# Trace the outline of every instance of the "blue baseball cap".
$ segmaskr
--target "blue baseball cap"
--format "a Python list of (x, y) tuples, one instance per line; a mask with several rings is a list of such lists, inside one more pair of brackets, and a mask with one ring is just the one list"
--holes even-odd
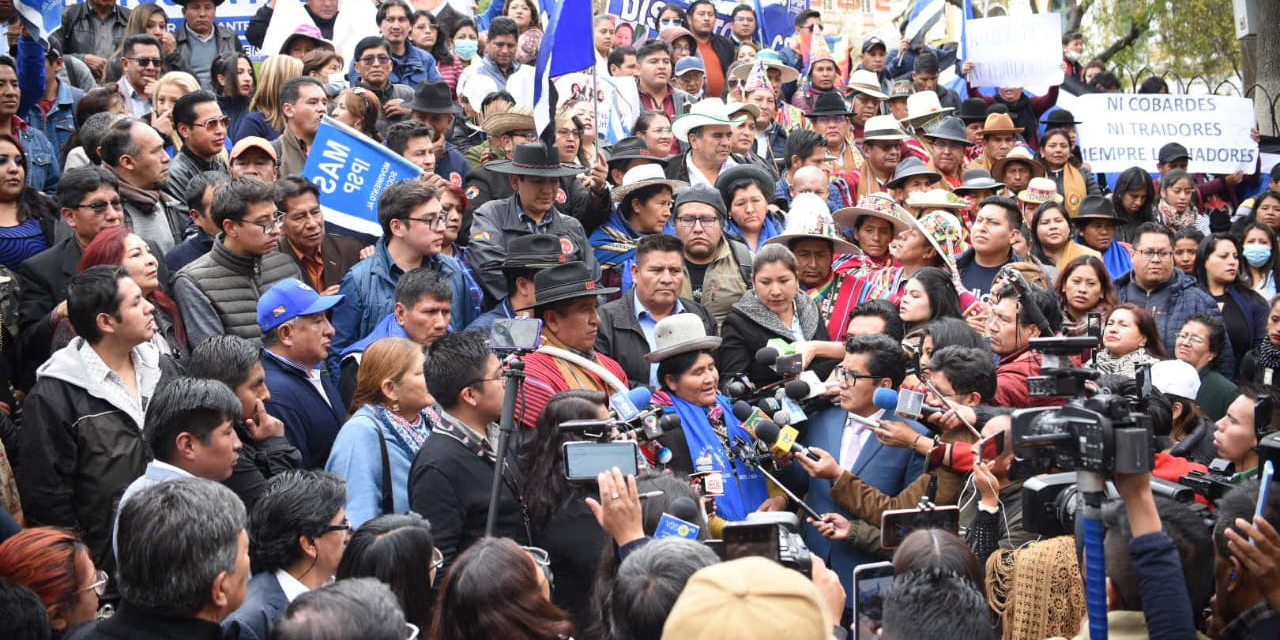
[(706, 68), (704, 62), (699, 58), (691, 56), (687, 56), (679, 60), (676, 64), (674, 76), (680, 76), (690, 71), (700, 71), (706, 73)]
[(269, 331), (295, 318), (325, 312), (343, 301), (344, 295), (322, 296), (310, 286), (295, 278), (287, 278), (272, 285), (260, 298), (257, 304), (257, 320), (262, 331)]

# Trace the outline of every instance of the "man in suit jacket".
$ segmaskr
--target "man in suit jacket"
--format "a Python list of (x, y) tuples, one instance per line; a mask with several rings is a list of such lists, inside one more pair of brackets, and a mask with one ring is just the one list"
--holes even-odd
[[(846, 343), (846, 354), (838, 371), (840, 381), (839, 408), (821, 412), (808, 420), (801, 439), (804, 445), (831, 452), (841, 466), (886, 494), (896, 495), (924, 471), (924, 458), (909, 450), (885, 446), (876, 436), (876, 431), (854, 416), (875, 422), (883, 418), (884, 411), (876, 408), (873, 399), (875, 390), (881, 387), (896, 388), (902, 383), (906, 373), (907, 360), (901, 345), (885, 334), (854, 336)], [(850, 621), (853, 594), (852, 571), (857, 565), (889, 558), (886, 554), (880, 553), (878, 523), (861, 522), (831, 498), (831, 480), (809, 478), (808, 483), (808, 504), (821, 513), (836, 513), (850, 520), (853, 530), (848, 540), (834, 541), (825, 537), (811, 524), (804, 525), (802, 536), (813, 554), (820, 556), (840, 577), (848, 597), (844, 614), (846, 624)], [(908, 425), (924, 438), (928, 432), (921, 424), (908, 421)]]
[(308, 285), (325, 295), (336, 295), (343, 276), (363, 258), (373, 254), (372, 248), (366, 249), (361, 242), (353, 238), (327, 233), (324, 216), (319, 203), (319, 189), (313, 182), (296, 175), (283, 177), (275, 183), (276, 191), (275, 199), (278, 210), (284, 213), (279, 251), (293, 258)]

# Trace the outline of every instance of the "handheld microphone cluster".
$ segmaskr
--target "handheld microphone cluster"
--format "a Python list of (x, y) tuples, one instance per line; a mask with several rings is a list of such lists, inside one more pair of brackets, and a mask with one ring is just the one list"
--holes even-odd
[(625, 392), (617, 392), (609, 398), (611, 418), (603, 420), (573, 420), (561, 422), (559, 430), (570, 431), (582, 431), (588, 437), (602, 439), (608, 437), (611, 431), (617, 429), (620, 438), (641, 441), (655, 440), (666, 432), (680, 427), (680, 417), (674, 413), (666, 414), (663, 407), (650, 405), (652, 394), (648, 388), (638, 387)]
[(787, 378), (798, 376), (803, 369), (803, 356), (795, 351), (791, 344), (780, 338), (770, 339), (766, 346), (756, 351), (755, 359), (758, 364), (770, 367), (780, 376)]
[(755, 433), (757, 439), (769, 446), (772, 451), (778, 454), (785, 454), (794, 451), (803, 455), (817, 463), (821, 458), (815, 453), (795, 440), (799, 434), (797, 430), (788, 426), (782, 427), (771, 421), (766, 420), (761, 422), (756, 426)]

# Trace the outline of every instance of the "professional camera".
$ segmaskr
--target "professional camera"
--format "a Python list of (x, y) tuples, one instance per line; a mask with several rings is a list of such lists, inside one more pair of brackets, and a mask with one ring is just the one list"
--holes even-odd
[(1209, 464), (1209, 472), (1193, 471), (1179, 479), (1179, 484), (1188, 488), (1195, 493), (1203, 497), (1211, 503), (1215, 504), (1228, 492), (1237, 486), (1229, 480), (1234, 473), (1234, 465), (1230, 461), (1220, 458), (1216, 458)]
[(1031, 340), (1031, 347), (1045, 354), (1043, 376), (1029, 380), (1034, 390), (1037, 385), (1049, 395), (1060, 396), (1071, 390), (1076, 397), (1062, 407), (1023, 409), (1013, 413), (1012, 440), (1015, 454), (1034, 469), (1044, 472), (1050, 469), (1086, 471), (1104, 474), (1149, 472), (1152, 468), (1155, 448), (1151, 418), (1140, 411), (1145, 394), (1137, 398), (1115, 395), (1104, 389), (1091, 397), (1084, 397), (1086, 381), (1096, 378), (1096, 372), (1071, 367), (1068, 356), (1096, 346), (1096, 340), (1090, 337), (1078, 338), (1048, 338)]
[[(1036, 476), (1025, 481), (1022, 490), (1022, 526), (1025, 531), (1045, 537), (1074, 534), (1075, 521), (1081, 507), (1081, 497), (1077, 483), (1077, 474), (1072, 471)], [(1153, 476), (1150, 480), (1153, 494), (1185, 504), (1194, 511), (1200, 511), (1203, 518), (1209, 518), (1208, 509), (1194, 503), (1195, 492), (1188, 487)], [(1119, 501), (1121, 497), (1112, 482), (1106, 484), (1106, 502)]]
[(713, 546), (725, 561), (751, 556), (760, 556), (772, 559), (785, 567), (796, 570), (807, 578), (811, 578), (813, 565), (811, 553), (800, 536), (800, 520), (793, 512), (752, 512), (745, 521), (728, 523), (724, 527), (722, 535), (723, 544)]

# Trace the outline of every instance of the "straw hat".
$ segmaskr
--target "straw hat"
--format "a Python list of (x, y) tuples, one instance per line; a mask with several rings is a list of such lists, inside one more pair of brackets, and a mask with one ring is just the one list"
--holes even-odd
[(854, 93), (861, 93), (882, 100), (887, 100), (888, 96), (881, 90), (881, 86), (878, 78), (874, 72), (866, 69), (858, 69), (851, 74), (846, 85), (847, 89)]
[(767, 69), (776, 69), (780, 71), (782, 85), (798, 80), (800, 74), (796, 69), (784, 63), (778, 53), (771, 49), (765, 49), (756, 53), (751, 66), (747, 68), (736, 68), (730, 70), (730, 76), (742, 79), (755, 72), (755, 68), (761, 66), (765, 69), (764, 77), (767, 82)]
[(906, 206), (912, 208), (919, 208), (923, 210), (935, 210), (939, 209), (956, 210), (967, 208), (969, 204), (961, 198), (950, 191), (943, 189), (932, 189), (927, 191), (911, 193), (907, 200)]
[(852, 228), (862, 216), (870, 216), (884, 220), (892, 224), (894, 236), (910, 227), (909, 219), (913, 216), (898, 204), (891, 194), (883, 192), (869, 194), (860, 199), (856, 206), (843, 208), (832, 213), (834, 220), (839, 225)]
[(486, 116), (481, 123), (481, 128), (489, 136), (494, 137), (518, 131), (532, 131), (536, 128), (532, 106), (520, 105), (514, 105), (507, 111), (501, 112)]
[(919, 121), (937, 117), (951, 113), (954, 109), (950, 107), (942, 107), (936, 92), (930, 90), (913, 93), (907, 97), (907, 117), (902, 119), (901, 122), (914, 124)]
[(1042, 204), (1049, 201), (1058, 202), (1063, 202), (1063, 197), (1057, 191), (1057, 187), (1053, 180), (1046, 178), (1041, 178), (1037, 177), (1032, 179), (1029, 183), (1027, 188), (1017, 194), (1017, 199), (1025, 203), (1036, 204)]
[(664, 185), (670, 188), (673, 193), (678, 189), (689, 186), (686, 182), (666, 178), (664, 169), (660, 164), (646, 163), (632, 168), (624, 174), (622, 184), (613, 188), (612, 197), (614, 202), (619, 203), (628, 195), (637, 190), (656, 185)]
[(1011, 149), (1006, 157), (996, 161), (993, 165), (991, 172), (993, 176), (997, 176), (1003, 181), (1007, 165), (1011, 162), (1021, 162), (1029, 166), (1032, 173), (1033, 177), (1045, 177), (1045, 169), (1034, 157), (1029, 149), (1023, 146), (1016, 146)]

